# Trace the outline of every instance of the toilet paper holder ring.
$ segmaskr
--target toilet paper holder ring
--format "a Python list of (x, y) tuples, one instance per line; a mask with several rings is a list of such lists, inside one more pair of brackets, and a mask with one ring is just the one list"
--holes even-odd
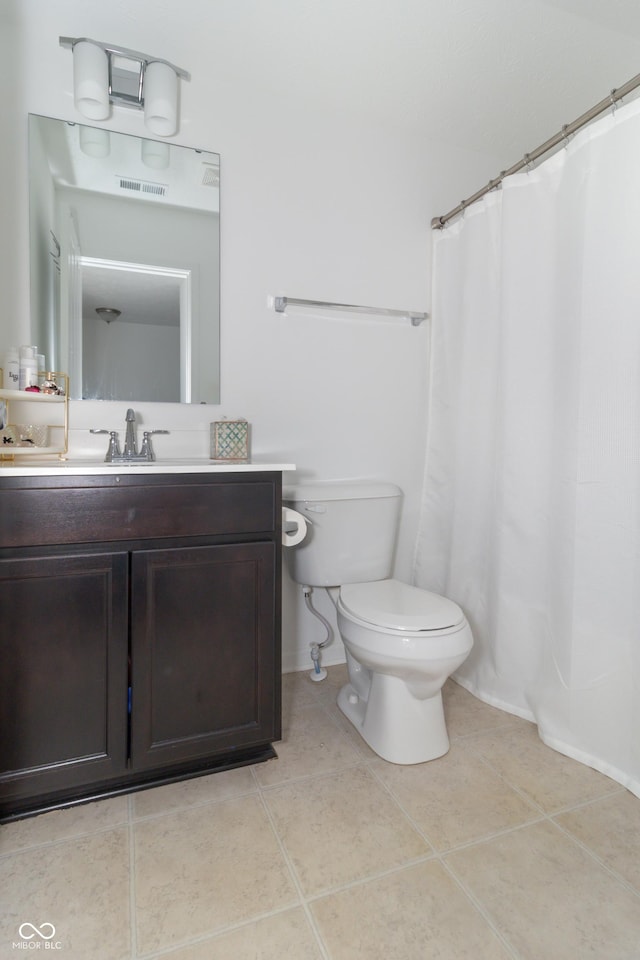
[[(305, 539), (310, 521), (303, 516), (299, 512), (288, 507), (282, 507), (282, 545), (286, 547), (293, 547), (300, 543)], [(285, 530), (285, 524), (295, 524), (294, 530)]]

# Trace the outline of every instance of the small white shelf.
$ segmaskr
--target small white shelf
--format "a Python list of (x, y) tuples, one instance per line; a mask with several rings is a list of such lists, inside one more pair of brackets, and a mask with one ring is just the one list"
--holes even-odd
[(17, 458), (27, 458), (56, 456), (62, 459), (68, 450), (69, 394), (69, 380), (67, 374), (57, 373), (46, 373), (46, 378), (54, 378), (64, 389), (64, 393), (60, 395), (18, 390), (0, 389), (0, 400), (6, 403), (9, 423), (27, 422), (15, 415), (15, 408), (19, 409), (22, 404), (37, 404), (45, 408), (52, 403), (57, 409), (55, 413), (52, 409), (46, 425), (53, 434), (54, 442), (45, 447), (18, 446), (11, 444), (0, 444), (0, 461), (13, 461)]
[(46, 394), (38, 392), (31, 392), (16, 390), (0, 389), (0, 399), (18, 402), (56, 403), (65, 403), (67, 399), (66, 396)]
[(39, 447), (31, 446), (25, 447), (14, 445), (9, 445), (5, 447), (0, 447), (0, 460), (5, 459), (13, 460), (17, 457), (37, 457), (41, 458), (56, 455), (61, 456), (67, 453), (65, 446), (57, 445), (50, 445), (46, 447)]

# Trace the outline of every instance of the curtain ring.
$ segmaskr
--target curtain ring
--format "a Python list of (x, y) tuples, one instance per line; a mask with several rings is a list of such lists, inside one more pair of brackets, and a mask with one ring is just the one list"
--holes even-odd
[(564, 148), (567, 149), (570, 143), (570, 139), (567, 133), (568, 128), (569, 124), (563, 124), (562, 129)]
[(533, 168), (533, 162), (529, 153), (525, 153), (523, 158), (527, 168), (527, 173), (531, 172)]
[(617, 99), (615, 96), (616, 92), (616, 88), (611, 90), (610, 99), (609, 97), (612, 112), (612, 116), (614, 116), (618, 105)]

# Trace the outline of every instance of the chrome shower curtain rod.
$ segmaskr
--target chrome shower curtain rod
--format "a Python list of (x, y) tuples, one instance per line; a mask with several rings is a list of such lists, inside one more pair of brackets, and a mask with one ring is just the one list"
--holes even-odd
[(494, 179), (467, 199), (462, 201), (454, 208), (445, 215), (433, 218), (431, 222), (432, 229), (441, 229), (452, 219), (463, 212), (468, 207), (499, 186), (505, 178), (516, 173), (529, 166), (545, 154), (561, 144), (566, 143), (569, 137), (608, 109), (615, 108), (616, 103), (640, 86), (640, 73), (617, 89), (613, 89), (609, 96), (605, 98), (571, 123), (563, 126), (561, 131), (546, 141), (530, 153), (526, 153), (522, 159), (508, 169), (503, 171)]

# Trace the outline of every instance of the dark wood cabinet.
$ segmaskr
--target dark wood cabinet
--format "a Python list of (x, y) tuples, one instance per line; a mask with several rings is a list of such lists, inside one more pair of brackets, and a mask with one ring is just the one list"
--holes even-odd
[[(275, 653), (273, 640), (274, 546), (268, 542), (135, 552), (132, 557), (132, 717), (132, 767), (140, 769), (193, 759), (269, 740), (273, 737), (273, 707), (275, 692)], [(183, 623), (191, 622), (191, 629), (185, 633)]]
[(0, 479), (0, 656), (0, 820), (6, 820), (43, 810), (274, 757), (272, 743), (280, 738), (280, 593), (281, 481), (279, 473), (156, 475), (115, 475), (80, 478)]
[(26, 795), (42, 795), (92, 782), (122, 776), (127, 767), (128, 557), (121, 552), (1, 560), (0, 565), (0, 601), (2, 666), (0, 670), (0, 796), (3, 810), (9, 810)]

